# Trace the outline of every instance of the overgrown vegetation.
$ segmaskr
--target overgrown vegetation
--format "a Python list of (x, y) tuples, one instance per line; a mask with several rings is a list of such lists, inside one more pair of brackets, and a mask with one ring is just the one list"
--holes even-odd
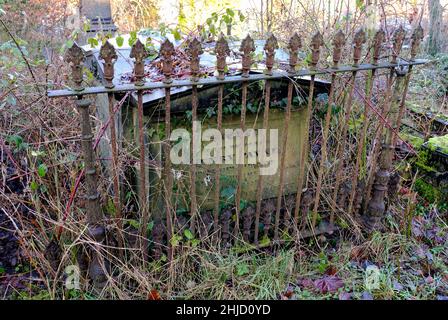
[[(119, 250), (99, 246), (94, 252), (112, 262), (103, 292), (96, 292), (88, 278), (82, 273), (80, 288), (69, 288), (64, 284), (70, 273), (66, 266), (78, 265), (82, 268), (82, 250), (92, 241), (86, 236), (85, 191), (81, 173), (84, 168), (80, 147), (79, 115), (71, 99), (50, 100), (45, 95), (46, 89), (67, 87), (70, 72), (62, 59), (63, 53), (86, 29), (68, 30), (65, 23), (68, 13), (62, 2), (40, 0), (0, 1), (0, 75), (0, 297), (11, 299), (351, 299), (448, 299), (448, 213), (444, 161), (433, 162), (432, 151), (448, 153), (444, 126), (436, 127), (434, 117), (424, 117), (429, 110), (440, 119), (447, 119), (446, 103), (448, 60), (446, 53), (435, 55), (431, 64), (414, 70), (408, 99), (410, 103), (398, 142), (395, 165), (402, 177), (397, 199), (389, 203), (383, 232), (362, 233), (353, 218), (344, 213), (337, 216), (336, 223), (340, 228), (332, 234), (314, 236), (294, 241), (285, 233), (286, 245), (272, 248), (270, 237), (261, 237), (260, 249), (238, 240), (232, 248), (219, 248), (211, 235), (200, 237), (182, 224), (170, 242), (175, 248), (174, 260), (168, 264), (166, 255), (146, 263), (141, 256), (136, 233), (140, 228), (134, 181), (123, 168), (134, 166), (138, 161), (137, 145), (125, 142), (120, 157), (120, 174), (128, 191), (123, 200), (123, 237), (133, 245), (125, 252), (126, 260), (121, 259)], [(114, 1), (114, 19), (121, 30), (116, 40), (118, 47), (134, 44), (140, 34), (165, 38), (171, 34), (177, 41), (194, 32), (205, 40), (211, 40), (231, 25), (234, 39), (249, 25), (256, 25), (256, 36), (276, 31), (285, 49), (290, 30), (303, 30), (303, 43), (308, 45), (311, 31), (322, 30), (325, 36), (324, 61), (331, 63), (331, 31), (343, 28), (349, 37), (369, 16), (363, 1), (357, 1), (351, 12), (318, 6), (313, 9), (312, 1), (295, 3), (288, 8), (274, 1), (269, 9), (232, 7), (230, 3), (219, 3), (208, 12), (200, 30), (195, 30), (198, 22), (188, 19), (197, 9), (185, 6), (174, 24), (158, 24), (157, 1)], [(328, 94), (318, 96), (313, 107), (316, 111), (312, 124), (312, 161), (320, 157), (322, 123), (330, 107), (332, 131), (329, 140), (337, 142), (344, 112), (344, 99), (340, 98), (329, 107)], [(108, 221), (108, 237), (115, 230), (117, 213), (111, 196), (112, 180), (104, 171), (98, 180), (102, 207)], [(355, 98), (352, 116), (349, 120), (349, 153), (355, 153), (356, 140), (366, 121), (362, 101)], [(235, 199), (235, 180), (222, 174), (223, 186), (220, 193), (222, 210)], [(264, 109), (263, 83), (254, 81), (258, 96), (247, 104), (248, 113), (256, 115)], [(234, 90), (223, 110), (224, 115), (241, 115), (240, 90)], [(411, 10), (392, 11), (392, 5), (383, 2), (382, 24), (405, 17)], [(111, 35), (100, 33), (87, 40), (92, 46), (98, 46)], [(362, 163), (372, 161), (368, 157), (373, 138), (369, 137), (362, 155)], [(272, 99), (271, 108), (285, 110), (286, 99)], [(324, 202), (329, 201), (333, 179), (328, 178), (325, 183)], [(374, 100), (379, 100), (386, 81), (381, 74)], [(149, 134), (163, 140), (165, 125), (161, 124)], [(215, 106), (200, 114), (203, 120), (216, 118)], [(153, 59), (157, 58), (157, 47), (151, 40), (145, 44)], [(177, 213), (179, 221), (188, 219), (187, 209), (178, 207)], [(333, 153), (328, 162), (327, 175), (338, 164)], [(382, 128), (377, 120), (369, 129), (372, 136)], [(305, 105), (306, 100), (296, 96), (293, 101), (293, 107)], [(180, 121), (190, 122), (192, 115), (188, 110)], [(97, 129), (104, 125), (95, 117), (91, 117)], [(301, 54), (302, 64), (309, 63), (311, 57)], [(328, 215), (321, 211), (316, 218), (318, 223)], [(110, 237), (110, 247), (117, 248), (117, 239)], [(263, 54), (254, 57), (255, 63), (263, 62)], [(153, 233), (153, 221), (146, 228), (148, 234)], [(366, 81), (360, 77), (358, 87), (363, 89)], [(88, 73), (87, 83), (94, 82), (93, 74)], [(342, 6), (345, 1), (334, 1), (334, 7)], [(241, 199), (242, 209), (249, 205), (248, 201)], [(413, 151), (401, 139), (410, 143)]]

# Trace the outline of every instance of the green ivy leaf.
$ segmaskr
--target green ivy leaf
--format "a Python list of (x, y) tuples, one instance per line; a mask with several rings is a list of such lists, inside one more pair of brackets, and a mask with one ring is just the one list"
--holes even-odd
[(175, 235), (171, 238), (170, 242), (173, 247), (174, 247), (178, 246), (182, 239), (179, 235)]
[(124, 39), (121, 35), (115, 38), (117, 46), (120, 47), (122, 47), (124, 43)]
[(137, 33), (136, 31), (132, 31), (131, 33), (130, 31), (130, 37), (128, 41), (128, 45), (132, 47), (137, 41)]
[(33, 180), (30, 184), (30, 187), (32, 191), (36, 191), (39, 187), (39, 185), (34, 181)]
[(182, 38), (179, 30), (178, 29), (174, 29), (172, 32), (173, 35), (176, 41), (177, 39), (177, 41), (180, 40)]
[(48, 169), (46, 165), (44, 164), (40, 164), (38, 167), (38, 173), (39, 177), (44, 178), (46, 176)]
[(98, 39), (91, 37), (93, 38), (89, 38), (87, 42), (88, 42), (88, 43), (91, 47), (95, 47), (98, 46), (99, 42), (98, 43)]
[(194, 236), (190, 229), (185, 229), (184, 234), (187, 239), (190, 240), (194, 239)]
[(240, 12), (242, 11), (239, 11), (239, 16), (240, 22), (243, 22), (245, 20), (245, 16)]

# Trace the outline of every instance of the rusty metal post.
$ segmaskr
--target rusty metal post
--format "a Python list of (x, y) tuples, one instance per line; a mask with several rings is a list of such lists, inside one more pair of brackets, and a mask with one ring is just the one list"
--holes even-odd
[[(165, 90), (165, 137), (167, 141), (164, 144), (164, 177), (165, 199), (166, 223), (166, 230), (168, 246), (168, 260), (172, 261), (174, 252), (171, 241), (173, 236), (171, 199), (172, 195), (173, 182), (173, 178), (171, 170), (171, 165), (170, 154), (171, 146), (169, 140), (171, 132), (171, 91), (168, 86)], [(162, 59), (162, 69), (164, 76), (164, 83), (172, 83), (172, 72), (173, 64), (174, 46), (167, 38), (162, 44), (160, 48), (160, 55)]]
[(93, 281), (95, 289), (100, 290), (105, 286), (107, 278), (102, 256), (98, 252), (101, 244), (105, 238), (105, 229), (103, 225), (103, 216), (100, 205), (100, 196), (97, 187), (97, 174), (95, 164), (94, 152), (92, 144), (93, 137), (92, 128), (90, 123), (89, 108), (92, 102), (87, 99), (83, 99), (82, 94), (83, 89), (82, 85), (83, 77), (82, 67), (85, 57), (81, 48), (75, 43), (68, 50), (65, 56), (65, 60), (71, 65), (72, 71), (72, 80), (74, 84), (74, 90), (79, 92), (78, 99), (76, 105), (80, 113), (81, 135), (81, 143), (84, 160), (86, 179), (85, 177), (87, 194), (86, 197), (86, 211), (88, 230), (88, 234), (96, 243), (92, 246), (98, 249), (94, 251), (88, 269), (89, 276)]
[[(366, 101), (364, 105), (364, 122), (357, 148), (356, 158), (351, 184), (353, 186), (357, 183), (358, 179), (358, 175), (361, 169), (361, 164), (362, 156), (364, 148), (366, 141), (367, 132), (370, 122), (370, 118), (369, 107), (368, 103), (370, 103), (372, 96), (373, 88), (375, 80), (376, 73), (376, 69), (372, 69), (370, 75), (370, 81), (367, 89), (366, 96)], [(373, 40), (372, 47), (372, 62), (375, 66), (377, 64), (380, 56), (382, 44), (383, 44), (385, 35), (384, 31), (381, 29), (376, 32)], [(352, 188), (349, 199), (348, 214), (352, 213), (354, 207), (354, 203), (357, 192), (357, 188)], [(359, 204), (360, 206), (363, 197), (358, 195), (358, 200), (355, 207), (359, 209)], [(358, 184), (362, 185), (364, 190), (365, 186), (365, 182), (362, 177), (358, 183)], [(354, 215), (358, 215), (358, 210), (356, 210)]]
[(89, 236), (93, 238), (96, 243), (92, 246), (97, 248), (93, 254), (93, 258), (89, 266), (89, 275), (93, 280), (95, 288), (100, 289), (105, 285), (106, 277), (102, 256), (98, 253), (100, 245), (105, 241), (105, 229), (103, 225), (103, 216), (99, 201), (100, 196), (97, 187), (97, 174), (95, 164), (94, 153), (92, 145), (93, 135), (90, 122), (89, 112), (89, 108), (91, 101), (87, 99), (76, 100), (77, 109), (79, 109), (81, 117), (81, 132), (82, 136), (81, 140), (85, 166), (87, 193), (86, 197), (87, 199), (86, 211), (87, 215), (88, 231)]
[(92, 145), (93, 134), (90, 122), (89, 111), (89, 107), (92, 103), (91, 100), (85, 99), (81, 99), (76, 101), (77, 108), (79, 109), (81, 118), (81, 129), (82, 139), (81, 137), (82, 148), (85, 164), (87, 191), (87, 219), (88, 223), (94, 225), (102, 221), (103, 217), (99, 202), (99, 194), (97, 190), (97, 174), (95, 166), (94, 152)]
[[(242, 42), (239, 51), (242, 52), (242, 78), (249, 78), (249, 74), (253, 59), (252, 54), (255, 50), (255, 45), (253, 40), (248, 34)], [(243, 172), (243, 168), (244, 164), (238, 164), (237, 183), (236, 193), (235, 200), (236, 215), (234, 233), (236, 239), (238, 234), (239, 229), (241, 197)], [(243, 132), (245, 131), (245, 123), (248, 85), (248, 81), (242, 81), (242, 101), (241, 114), (240, 127)], [(242, 147), (244, 148), (244, 143)], [(244, 140), (244, 134), (243, 137)]]
[[(367, 207), (370, 202), (371, 191), (374, 183), (375, 177), (374, 177), (377, 164), (378, 154), (379, 154), (381, 145), (378, 142), (380, 139), (383, 132), (383, 125), (379, 122), (376, 129), (376, 133), (373, 141), (377, 142), (374, 146), (371, 152), (370, 156), (372, 160), (367, 179), (366, 196), (363, 207), (364, 212), (368, 211)], [(397, 58), (401, 50), (402, 46), (405, 36), (405, 31), (401, 25), (394, 33), (393, 38), (393, 43), (391, 55), (391, 63), (397, 63)], [(384, 102), (384, 107), (382, 111), (384, 117), (387, 118), (387, 116), (391, 107), (392, 87), (394, 79), (395, 69), (393, 66), (390, 70)]]
[[(312, 110), (315, 82), (315, 76), (313, 73), (311, 77), (306, 112), (306, 120), (305, 131), (306, 133), (301, 150), (301, 157), (297, 185), (296, 202), (294, 216), (295, 226), (299, 223), (298, 219), (299, 215), (299, 208), (302, 208), (301, 202), (305, 174), (306, 164), (308, 158), (309, 144), (309, 131), (312, 114)], [(320, 32), (318, 32), (313, 35), (312, 40), (310, 45), (311, 49), (311, 57), (310, 67), (312, 71), (315, 71), (320, 57), (320, 49), (323, 44), (323, 38)], [(301, 223), (301, 228), (304, 228), (306, 224), (306, 220), (308, 213), (308, 209), (306, 212), (302, 211)]]
[[(414, 30), (412, 36), (410, 57), (411, 61), (415, 61), (415, 58), (423, 38), (423, 28), (419, 24)], [(406, 99), (410, 80), (412, 72), (413, 65), (408, 66), (408, 72), (406, 76), (404, 88), (403, 95), (400, 105), (400, 109), (398, 119), (398, 128), (400, 127), (401, 121), (404, 115)], [(396, 138), (398, 137), (394, 136), (396, 140)]]
[[(137, 97), (138, 119), (138, 133), (140, 152), (139, 198), (141, 217), (141, 221), (139, 233), (141, 238), (141, 249), (145, 260), (147, 261), (149, 256), (149, 246), (147, 234), (147, 226), (149, 222), (149, 214), (147, 202), (146, 181), (146, 158), (145, 135), (145, 129), (143, 111), (143, 90), (137, 90)], [(148, 54), (145, 47), (139, 39), (138, 39), (132, 47), (130, 57), (134, 59), (134, 84), (137, 88), (144, 84), (144, 60)]]
[[(191, 163), (190, 174), (190, 197), (191, 195), (190, 212), (191, 217), (190, 224), (190, 229), (194, 234), (195, 228), (195, 218), (198, 213), (196, 194), (196, 169), (195, 160), (196, 156), (193, 153), (195, 149), (194, 142), (196, 139), (194, 129), (193, 131), (193, 137), (191, 140), (191, 159), (194, 159)], [(203, 52), (201, 44), (197, 38), (193, 38), (192, 40), (187, 42), (187, 51), (189, 55), (190, 62), (191, 80), (197, 83), (200, 69), (200, 59), (199, 57)], [(192, 122), (194, 123), (197, 119), (198, 97), (197, 86), (193, 84), (192, 89)]]
[[(338, 201), (339, 187), (342, 181), (342, 172), (345, 164), (344, 157), (344, 153), (347, 142), (347, 135), (350, 117), (351, 115), (354, 89), (356, 81), (357, 71), (353, 71), (351, 78), (348, 95), (345, 105), (345, 116), (340, 139), (342, 140), (338, 147), (336, 154), (336, 162), (338, 160), (335, 177), (335, 183), (332, 200), (332, 206), (336, 206), (331, 210), (330, 217), (330, 226), (333, 226), (335, 214), (338, 210), (344, 211), (346, 207), (338, 207), (336, 203), (345, 203), (345, 201), (341, 202)], [(362, 49), (363, 44), (366, 42), (366, 35), (363, 29), (359, 29), (354, 36), (354, 44), (353, 57), (354, 65), (357, 66), (361, 57)]]
[[(311, 226), (314, 230), (317, 221), (318, 209), (322, 186), (324, 172), (324, 168), (327, 160), (327, 143), (330, 125), (331, 121), (332, 107), (336, 82), (336, 74), (332, 73), (331, 85), (328, 100), (328, 105), (326, 114), (322, 136), (321, 155), (320, 163), (319, 168), (313, 209), (313, 213)], [(336, 34), (333, 40), (333, 68), (337, 70), (342, 52), (342, 48), (345, 42), (345, 35), (340, 29)]]
[(376, 174), (373, 186), (373, 195), (369, 202), (367, 214), (364, 220), (365, 225), (368, 230), (381, 229), (381, 221), (384, 215), (385, 209), (385, 198), (386, 194), (395, 150), (394, 140), (394, 135), (393, 131), (398, 129), (397, 126), (399, 121), (398, 117), (399, 113), (399, 108), (403, 91), (405, 78), (407, 70), (403, 68), (396, 68), (396, 81), (389, 112), (388, 121), (392, 126), (392, 129), (386, 131), (386, 133), (382, 147), (379, 169)]
[[(118, 237), (117, 239), (119, 247), (123, 247), (122, 220), (120, 194), (120, 188), (118, 162), (118, 145), (116, 135), (116, 130), (114, 108), (114, 103), (115, 101), (113, 93), (108, 93), (108, 104), (110, 123), (110, 140), (112, 155), (112, 171), (113, 187), (114, 193), (113, 197), (115, 212), (115, 218), (117, 222), (118, 233)], [(104, 86), (107, 88), (114, 88), (113, 78), (114, 80), (114, 64), (118, 57), (115, 48), (107, 40), (100, 49), (99, 58), (103, 60), (104, 70)], [(123, 251), (119, 250), (120, 254)]]
[[(266, 66), (265, 75), (272, 75), (272, 70), (274, 63), (275, 55), (275, 51), (278, 47), (277, 39), (272, 34), (267, 40), (265, 44), (264, 49), (266, 56)], [(259, 227), (260, 218), (261, 210), (261, 205), (264, 186), (263, 175), (260, 175), (257, 183), (257, 187), (255, 220), (254, 241), (255, 245), (258, 245)], [(269, 80), (265, 80), (265, 107), (263, 113), (263, 128), (267, 130), (268, 128), (269, 113), (270, 107), (270, 100), (271, 84)], [(261, 146), (261, 150), (265, 150), (266, 142), (265, 137), (266, 136), (262, 135), (258, 138), (263, 139), (258, 145)]]
[[(221, 33), (216, 44), (215, 50), (217, 58), (217, 63), (216, 67), (218, 72), (217, 79), (221, 80), (225, 80), (226, 57), (230, 55), (230, 50), (227, 42), (222, 33)], [(214, 230), (216, 234), (219, 227), (219, 216), (220, 210), (219, 206), (220, 200), (220, 163), (215, 168), (215, 174), (214, 217)], [(218, 88), (218, 101), (217, 124), (217, 129), (222, 133), (222, 124), (223, 102), (224, 85), (220, 84)]]

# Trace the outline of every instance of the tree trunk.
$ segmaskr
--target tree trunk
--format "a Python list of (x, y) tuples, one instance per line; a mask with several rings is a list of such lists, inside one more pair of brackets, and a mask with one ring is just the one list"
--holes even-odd
[(431, 55), (435, 55), (440, 52), (442, 45), (442, 36), (441, 32), (442, 18), (442, 7), (439, 0), (429, 0), (428, 4), (429, 14), (429, 36), (427, 44), (427, 52)]

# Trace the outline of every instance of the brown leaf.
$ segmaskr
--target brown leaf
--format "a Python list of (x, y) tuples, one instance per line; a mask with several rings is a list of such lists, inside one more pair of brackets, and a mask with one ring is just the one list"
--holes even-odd
[(152, 289), (148, 294), (148, 300), (161, 300), (161, 296), (160, 295), (156, 289)]
[(314, 285), (316, 289), (317, 289), (322, 293), (334, 292), (338, 290), (340, 288), (344, 287), (344, 283), (343, 282), (339, 277), (335, 276), (326, 276), (322, 278), (314, 281)]

